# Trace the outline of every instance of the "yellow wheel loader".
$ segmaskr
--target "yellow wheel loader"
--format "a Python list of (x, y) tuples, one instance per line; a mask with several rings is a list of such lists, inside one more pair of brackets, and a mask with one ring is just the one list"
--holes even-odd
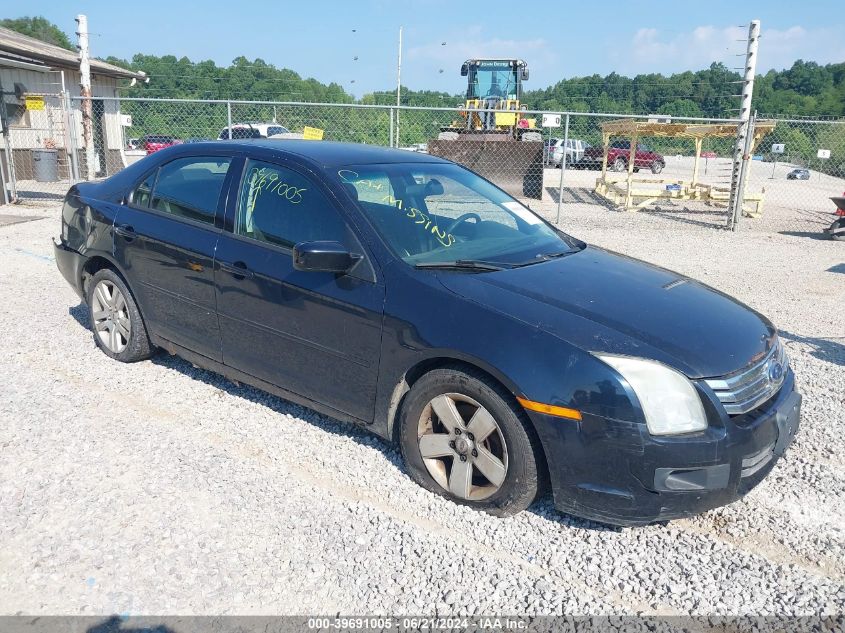
[(543, 175), (543, 144), (542, 135), (533, 118), (526, 118), (520, 102), (522, 95), (522, 82), (529, 78), (527, 63), (518, 59), (470, 59), (461, 66), (461, 75), (467, 77), (466, 100), (459, 112), (460, 118), (448, 126), (442, 128), (437, 140), (428, 141), (428, 153), (463, 164), (517, 197), (541, 199)]

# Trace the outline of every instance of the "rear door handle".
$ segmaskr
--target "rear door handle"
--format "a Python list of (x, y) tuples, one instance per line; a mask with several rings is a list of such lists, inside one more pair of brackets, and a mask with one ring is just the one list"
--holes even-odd
[(248, 268), (244, 262), (239, 261), (231, 264), (223, 262), (219, 262), (220, 269), (231, 274), (237, 278), (241, 279), (254, 277), (254, 273)]
[(127, 239), (127, 240), (131, 240), (137, 237), (137, 234), (132, 226), (124, 224), (118, 224), (120, 225), (115, 225), (114, 230), (115, 234), (116, 234)]

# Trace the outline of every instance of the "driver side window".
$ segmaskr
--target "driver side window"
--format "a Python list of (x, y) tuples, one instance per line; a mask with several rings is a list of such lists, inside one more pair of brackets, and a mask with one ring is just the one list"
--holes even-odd
[(437, 180), (442, 186), (439, 194), (425, 197), (426, 205), (431, 214), (438, 217), (454, 220), (468, 213), (475, 213), (485, 222), (498, 224), (516, 230), (518, 227), (515, 218), (501, 206), (480, 196), (477, 192), (463, 184), (446, 176), (438, 175)]
[(333, 205), (312, 182), (297, 172), (274, 164), (250, 160), (247, 164), (239, 198), (238, 215), (236, 230), (239, 235), (287, 248), (304, 241), (336, 241), (348, 246), (350, 240), (347, 226)]

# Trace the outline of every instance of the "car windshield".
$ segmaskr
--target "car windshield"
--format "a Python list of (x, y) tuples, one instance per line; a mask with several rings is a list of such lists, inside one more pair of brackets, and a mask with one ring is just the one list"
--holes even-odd
[(509, 267), (531, 264), (571, 252), (582, 247), (582, 243), (554, 229), (521, 203), (470, 171), (458, 165), (433, 163), (397, 163), (380, 165), (350, 165), (338, 169), (335, 176), (358, 202), (361, 208), (394, 253), (408, 264), (419, 266), (430, 264), (461, 264), (471, 261)]

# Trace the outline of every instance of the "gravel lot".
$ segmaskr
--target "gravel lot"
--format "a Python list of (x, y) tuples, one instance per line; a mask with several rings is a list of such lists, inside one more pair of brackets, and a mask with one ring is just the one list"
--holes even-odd
[[(238, 386), (169, 355), (134, 365), (114, 364), (94, 347), (84, 308), (56, 270), (49, 238), (58, 233), (58, 206), (0, 208), (1, 213), (41, 219), (0, 225), (0, 369), (5, 383), (0, 402), (0, 612), (6, 614), (197, 613), (284, 614), (320, 613), (689, 614), (835, 614), (845, 609), (845, 244), (816, 239), (831, 218), (820, 211), (769, 206), (763, 219), (745, 222), (735, 235), (711, 227), (724, 218), (681, 209), (623, 214), (586, 202), (564, 205), (562, 226), (582, 239), (695, 276), (760, 310), (780, 326), (805, 399), (803, 425), (795, 443), (767, 480), (744, 500), (696, 518), (642, 528), (612, 529), (555, 513), (547, 498), (515, 518), (501, 520), (456, 506), (419, 488), (404, 473), (398, 451), (368, 434), (256, 390)], [(547, 201), (541, 210), (551, 217), (556, 205)]]

